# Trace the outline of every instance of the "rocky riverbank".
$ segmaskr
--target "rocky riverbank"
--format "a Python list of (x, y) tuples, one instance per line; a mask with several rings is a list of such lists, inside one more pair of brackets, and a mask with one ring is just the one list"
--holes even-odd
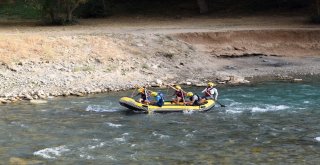
[(60, 96), (83, 96), (89, 94), (130, 89), (138, 85), (159, 86), (173, 83), (191, 85), (203, 85), (208, 81), (213, 81), (222, 84), (238, 84), (261, 80), (261, 76), (265, 79), (288, 79), (294, 81), (301, 81), (299, 76), (320, 74), (320, 29), (316, 28), (311, 29), (263, 30), (234, 30), (218, 31), (210, 30), (198, 32), (181, 32), (181, 30), (159, 33), (148, 30), (143, 32), (139, 30), (115, 32), (105, 32), (99, 31), (80, 33), (50, 33), (50, 31), (41, 32), (9, 33), (0, 33), (0, 103), (7, 103), (16, 102), (20, 100), (34, 100)]

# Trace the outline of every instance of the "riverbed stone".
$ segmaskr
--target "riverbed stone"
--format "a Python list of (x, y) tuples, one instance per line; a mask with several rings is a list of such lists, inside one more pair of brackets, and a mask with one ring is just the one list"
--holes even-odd
[(30, 100), (30, 103), (33, 104), (44, 104), (48, 102), (45, 100)]
[(297, 78), (293, 79), (293, 82), (302, 82), (304, 80), (302, 79)]
[(10, 101), (6, 99), (2, 98), (0, 98), (0, 102), (4, 104), (10, 103)]
[(37, 160), (32, 160), (23, 158), (15, 157), (11, 157), (9, 160), (9, 165), (37, 165), (44, 164), (44, 162)]
[(24, 98), (27, 100), (33, 100), (33, 97), (31, 95), (27, 94), (25, 94)]
[(234, 84), (246, 84), (251, 82), (249, 81), (244, 79), (246, 78), (239, 76), (230, 76), (230, 81), (227, 83)]
[(156, 79), (156, 83), (159, 85), (162, 85), (163, 84), (162, 80), (158, 79)]

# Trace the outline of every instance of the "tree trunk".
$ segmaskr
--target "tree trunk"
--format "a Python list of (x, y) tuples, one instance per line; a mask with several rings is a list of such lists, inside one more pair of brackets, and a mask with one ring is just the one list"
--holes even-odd
[(317, 11), (317, 15), (320, 16), (320, 0), (316, 0), (316, 5)]
[(66, 13), (66, 18), (65, 19), (67, 23), (73, 22), (72, 21), (72, 13), (71, 6), (70, 2), (66, 2), (65, 10), (66, 8), (65, 12), (66, 11), (65, 15)]
[(66, 22), (70, 22), (69, 23), (73, 22), (73, 11), (80, 5), (80, 1), (78, 1), (74, 4), (70, 2), (67, 4), (67, 18)]
[(74, 13), (70, 10), (68, 10), (67, 13), (67, 17), (66, 22), (71, 23), (73, 20), (73, 14), (71, 13)]
[(51, 19), (51, 23), (55, 23), (56, 20), (54, 11), (52, 7), (50, 7), (49, 12), (49, 14)]
[(209, 10), (207, 0), (197, 0), (201, 15), (202, 14), (208, 13)]
[(106, 10), (106, 5), (105, 0), (102, 0), (103, 12), (105, 13), (107, 9)]

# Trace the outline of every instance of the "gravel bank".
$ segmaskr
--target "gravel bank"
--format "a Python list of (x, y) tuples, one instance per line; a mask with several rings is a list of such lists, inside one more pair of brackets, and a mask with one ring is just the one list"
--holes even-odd
[(173, 83), (193, 85), (203, 85), (208, 81), (214, 81), (221, 84), (239, 84), (266, 79), (287, 79), (298, 82), (303, 75), (320, 75), (320, 29), (314, 28), (306, 30), (236, 30), (220, 32), (195, 32), (162, 34), (146, 32), (104, 33), (100, 32), (96, 33), (56, 34), (44, 33), (0, 34), (0, 103), (9, 103), (23, 100), (46, 99), (52, 97), (73, 95), (78, 96), (83, 96), (87, 94), (123, 90), (132, 88), (136, 85), (160, 86), (169, 83)]

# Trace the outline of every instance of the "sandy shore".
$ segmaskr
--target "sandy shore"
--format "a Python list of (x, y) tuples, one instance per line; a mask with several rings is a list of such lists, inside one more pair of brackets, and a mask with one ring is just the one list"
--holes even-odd
[(32, 23), (25, 23), (22, 25), (0, 25), (0, 102), (5, 103), (15, 102), (21, 100), (45, 99), (50, 97), (74, 95), (81, 96), (91, 93), (97, 93), (134, 88), (135, 85), (150, 85), (154, 86), (172, 83), (195, 85), (202, 85), (208, 81), (214, 81), (221, 84), (238, 84), (268, 79), (284, 79), (300, 81), (301, 76), (310, 75), (315, 76), (320, 74), (320, 26), (306, 24), (304, 18), (299, 17), (283, 18), (263, 18), (255, 17), (228, 19), (215, 19), (203, 18), (190, 18), (174, 20), (161, 18), (147, 19), (137, 18), (133, 19), (82, 20), (80, 25), (63, 27), (39, 27)]

